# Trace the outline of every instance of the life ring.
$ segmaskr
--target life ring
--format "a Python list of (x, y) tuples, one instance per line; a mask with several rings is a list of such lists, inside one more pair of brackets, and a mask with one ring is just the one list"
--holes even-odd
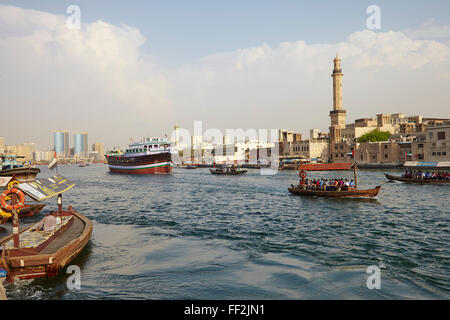
[(300, 170), (299, 176), (300, 178), (305, 179), (307, 175), (307, 174), (303, 169), (301, 172)]
[[(24, 206), (25, 197), (24, 193), (20, 190), (16, 188), (11, 188), (13, 189), (6, 190), (3, 192), (0, 198), (0, 203), (2, 208), (8, 211), (17, 210)], [(7, 199), (6, 201), (7, 196), (12, 193), (16, 194), (19, 199), (18, 203), (14, 205), (10, 204), (7, 204)]]

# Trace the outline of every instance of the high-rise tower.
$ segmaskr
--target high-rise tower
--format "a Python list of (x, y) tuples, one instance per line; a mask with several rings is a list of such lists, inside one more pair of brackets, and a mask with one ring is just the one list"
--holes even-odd
[(332, 76), (333, 80), (333, 109), (330, 113), (331, 122), (330, 131), (331, 138), (332, 142), (339, 142), (341, 138), (340, 129), (344, 129), (346, 125), (346, 112), (343, 108), (342, 99), (342, 81), (343, 75), (341, 65), (341, 60), (337, 54), (334, 60), (334, 67)]

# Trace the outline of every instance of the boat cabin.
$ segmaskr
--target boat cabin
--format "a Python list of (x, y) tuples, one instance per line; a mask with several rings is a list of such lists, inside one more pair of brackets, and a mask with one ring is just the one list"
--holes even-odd
[(24, 158), (24, 156), (8, 155), (2, 155), (1, 157), (0, 155), (1, 162), (0, 160), (1, 166), (1, 170), (8, 170), (18, 168), (22, 168), (23, 166), (24, 165), (18, 162), (17, 163), (17, 158)]
[(159, 152), (166, 151), (170, 151), (172, 146), (168, 140), (161, 138), (147, 138), (143, 141), (136, 143), (130, 144), (126, 150), (124, 156), (132, 156), (149, 154)]

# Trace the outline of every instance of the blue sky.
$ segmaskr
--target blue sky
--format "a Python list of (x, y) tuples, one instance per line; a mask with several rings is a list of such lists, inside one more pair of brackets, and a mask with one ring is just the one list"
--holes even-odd
[(175, 65), (187, 63), (210, 54), (220, 52), (228, 52), (236, 49), (256, 46), (266, 43), (271, 46), (277, 46), (280, 42), (304, 40), (308, 43), (333, 43), (341, 41), (353, 32), (365, 29), (367, 16), (365, 11), (369, 5), (375, 4), (381, 8), (382, 31), (391, 30), (398, 31), (415, 27), (427, 21), (433, 20), (437, 24), (444, 24), (450, 21), (450, 1), (409, 1), (405, 0), (373, 1), (356, 0), (306, 1), (229, 0), (225, 1), (202, 0), (194, 1), (140, 1), (136, 0), (122, 1), (93, 0), (77, 1), (57, 1), (51, 0), (29, 1), (18, 0), (14, 1), (0, 1), (2, 3), (64, 15), (69, 4), (76, 4), (80, 6), (82, 15), (82, 24), (101, 20), (117, 25), (122, 23), (138, 28), (147, 39), (142, 51), (152, 54), (161, 62), (167, 65)]
[[(159, 136), (171, 133), (174, 123), (191, 131), (194, 121), (203, 120), (205, 129), (250, 128), (260, 129), (280, 128), (299, 131), (308, 136), (309, 129), (318, 128), (327, 132), (329, 125), (329, 112), (332, 107), (332, 80), (330, 76), (335, 53), (340, 52), (344, 72), (343, 97), (348, 124), (359, 118), (375, 117), (379, 113), (400, 113), (430, 117), (450, 117), (450, 1), (364, 1), (360, 0), (322, 1), (122, 1), (4, 1), (0, 1), (0, 106), (14, 108), (24, 125), (18, 133), (13, 123), (5, 123), (0, 133), (10, 145), (32, 139), (41, 149), (52, 148), (52, 130), (87, 131), (91, 142), (102, 141), (108, 146), (125, 145), (130, 137)], [(381, 30), (371, 31), (366, 28), (367, 7), (377, 4), (381, 10)], [(67, 27), (67, 7), (73, 4), (80, 6), (82, 28), (74, 31)]]

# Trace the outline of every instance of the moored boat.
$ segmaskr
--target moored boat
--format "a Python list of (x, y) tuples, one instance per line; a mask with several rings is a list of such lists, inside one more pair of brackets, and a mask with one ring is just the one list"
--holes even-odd
[[(16, 280), (20, 280), (55, 276), (81, 252), (91, 238), (93, 226), (92, 222), (85, 216), (69, 207), (64, 210), (62, 203), (62, 193), (74, 186), (60, 175), (56, 175), (47, 181), (39, 179), (38, 183), (25, 183), (17, 185), (14, 189), (10, 189), (8, 195), (11, 195), (11, 204), (4, 206), (5, 191), (2, 195), (2, 208), (13, 207), (13, 234), (0, 239), (0, 268), (7, 270), (7, 281), (12, 282)], [(23, 206), (24, 193), (37, 201), (58, 195), (58, 209), (49, 213), (43, 220), (24, 229), (19, 232), (19, 221), (16, 209)]]
[(21, 156), (9, 155), (1, 155), (1, 164), (0, 177), (15, 177), (15, 179), (21, 182), (28, 182), (33, 181), (40, 172), (40, 169), (30, 165), (31, 164), (24, 165), (16, 161), (19, 158), (25, 158)]
[(119, 150), (108, 152), (105, 156), (111, 173), (140, 174), (147, 174), (170, 173), (172, 170), (173, 166), (171, 158), (172, 147), (170, 142), (163, 138), (147, 138), (140, 142), (130, 144), (128, 148), (123, 152)]
[(422, 179), (408, 178), (396, 176), (388, 174), (385, 173), (386, 178), (392, 181), (397, 181), (405, 183), (414, 184), (422, 184), (443, 185), (450, 185), (450, 179), (443, 180), (435, 179)]

